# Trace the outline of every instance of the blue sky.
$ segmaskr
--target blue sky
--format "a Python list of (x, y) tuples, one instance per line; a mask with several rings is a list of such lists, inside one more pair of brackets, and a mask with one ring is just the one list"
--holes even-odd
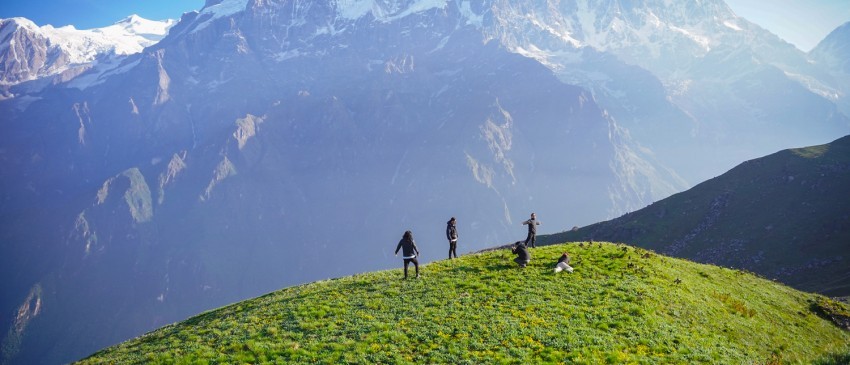
[[(7, 18), (17, 16), (25, 17), (40, 25), (52, 24), (57, 27), (72, 24), (79, 29), (86, 29), (107, 26), (133, 13), (149, 19), (159, 20), (169, 18), (178, 19), (183, 12), (201, 9), (205, 0), (3, 0), (0, 10), (0, 18)], [(804, 51), (808, 51), (832, 30), (850, 20), (850, 0), (726, 0), (735, 13), (771, 31)]]
[(205, 0), (0, 0), (0, 18), (24, 17), (29, 19), (41, 26), (49, 24), (58, 27), (71, 24), (78, 29), (90, 29), (110, 25), (132, 14), (136, 14), (145, 18), (155, 20), (170, 19), (179, 19), (182, 13), (202, 8)]

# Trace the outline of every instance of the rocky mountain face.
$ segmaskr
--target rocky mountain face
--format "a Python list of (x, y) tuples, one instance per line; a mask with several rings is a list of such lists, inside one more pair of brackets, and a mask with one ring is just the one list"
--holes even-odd
[[(699, 2), (582, 0), (571, 2), (537, 1), (518, 2), (497, 0), (489, 13), (493, 16), (492, 36), (514, 52), (536, 59), (554, 71), (563, 81), (591, 89), (594, 96), (648, 153), (692, 184), (717, 175), (745, 159), (755, 158), (783, 148), (824, 143), (849, 132), (850, 120), (836, 108), (845, 102), (840, 96), (847, 83), (831, 77), (828, 68), (813, 65), (804, 53), (765, 30), (735, 15), (722, 0), (712, 0)], [(681, 154), (682, 146), (688, 146), (689, 154)]]
[(837, 296), (847, 296), (850, 292), (850, 267), (847, 263), (850, 246), (850, 200), (845, 192), (850, 184), (850, 135), (828, 144), (782, 151), (743, 163), (724, 174), (637, 211), (615, 219), (540, 239), (551, 243), (578, 240), (609, 240), (629, 243), (656, 250), (662, 253), (692, 259), (696, 261), (748, 270), (803, 290)]
[[(534, 210), (543, 222), (542, 231), (584, 224), (634, 210), (685, 188), (691, 178), (740, 153), (716, 148), (748, 137), (754, 146), (818, 138), (848, 126), (830, 99), (821, 97), (774, 67), (742, 57), (759, 44), (743, 42), (734, 57), (695, 52), (677, 20), (703, 16), (700, 7), (673, 8), (649, 41), (665, 35), (675, 40), (656, 58), (680, 48), (692, 74), (742, 69), (747, 76), (675, 94), (669, 74), (637, 62), (639, 50), (624, 51), (633, 23), (622, 22), (623, 16), (660, 8), (660, 4), (610, 8), (620, 2), (582, 2), (574, 7), (547, 2), (505, 1), (349, 1), (209, 0), (201, 11), (185, 14), (159, 43), (43, 88), (12, 88), (0, 106), (4, 131), (0, 136), (0, 230), (4, 244), (0, 258), (0, 275), (16, 279), (1, 282), (0, 313), (19, 313), (1, 317), (4, 362), (66, 362), (188, 315), (288, 285), (396, 266), (392, 251), (405, 229), (412, 230), (426, 261), (442, 258), (447, 250), (442, 229), (450, 216), (458, 217), (461, 251), (476, 250), (525, 237), (521, 222)], [(807, 109), (803, 119), (761, 113), (772, 103)], [(790, 90), (760, 100), (759, 91), (767, 82)]]
[(850, 21), (839, 27), (832, 32), (813, 49), (809, 53), (810, 57), (820, 63), (834, 74), (850, 74), (850, 62), (846, 57), (850, 52), (850, 44), (847, 43), (850, 38)]

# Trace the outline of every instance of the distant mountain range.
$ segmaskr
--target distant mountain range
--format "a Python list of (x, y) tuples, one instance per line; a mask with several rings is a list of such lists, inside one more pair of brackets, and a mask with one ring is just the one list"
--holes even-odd
[[(755, 158), (784, 148), (825, 143), (847, 133), (850, 122), (839, 110), (850, 107), (846, 101), (850, 83), (833, 77), (831, 63), (812, 61), (808, 55), (760, 27), (734, 14), (723, 1), (673, 2), (660, 0), (628, 1), (585, 0), (573, 2), (499, 1), (489, 11), (496, 24), (489, 30), (508, 49), (535, 59), (550, 68), (565, 82), (585, 87), (592, 91), (595, 98), (640, 147), (633, 150), (639, 155), (668, 167), (691, 184), (713, 177), (745, 159)], [(839, 59), (846, 55), (836, 47), (833, 57)], [(689, 153), (681, 153), (685, 145)]]
[[(66, 82), (98, 65), (102, 69), (115, 67), (124, 56), (141, 52), (143, 48), (154, 44), (165, 37), (170, 27), (176, 24), (176, 20), (155, 21), (147, 20), (134, 14), (110, 26), (86, 30), (79, 30), (70, 25), (58, 28), (48, 25), (40, 27), (25, 18), (0, 19), (0, 85), (7, 87), (29, 81), (48, 78), (54, 83)], [(30, 92), (34, 89), (24, 89)]]
[(440, 0), (342, 1), (216, 0), (155, 31), (141, 31), (143, 21), (131, 18), (108, 29), (140, 41), (126, 54), (108, 41), (91, 52), (71, 47), (21, 20), (4, 20), (0, 48), (3, 57), (0, 150), (0, 276), (13, 279), (0, 281), (0, 328), (8, 329), (2, 357), (10, 362), (60, 363), (197, 312), (290, 285), (390, 266), (391, 250), (403, 231), (411, 229), (423, 247), (423, 262), (443, 258), (445, 220), (458, 217), (461, 252), (478, 250), (525, 236), (519, 223), (535, 211), (549, 232), (619, 216), (684, 190), (739, 163), (786, 147), (820, 144), (850, 133), (850, 119), (843, 113), (847, 84), (839, 79), (840, 43), (808, 56), (734, 13), (720, 0), (678, 3), (586, 0), (560, 4), (523, 0), (450, 1)]
[(850, 196), (846, 193), (850, 187), (850, 135), (828, 144), (787, 150), (745, 162), (722, 175), (702, 183), (689, 190), (654, 203), (647, 207), (612, 220), (540, 238), (541, 242), (558, 242), (584, 240), (597, 240), (622, 242), (652, 249), (665, 254), (688, 258), (701, 262), (748, 270), (803, 290), (838, 296), (850, 296)]

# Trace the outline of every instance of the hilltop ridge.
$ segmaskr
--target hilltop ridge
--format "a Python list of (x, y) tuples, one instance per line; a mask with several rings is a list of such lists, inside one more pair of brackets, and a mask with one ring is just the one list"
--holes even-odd
[(622, 242), (658, 251), (668, 255), (687, 258), (700, 262), (745, 269), (803, 290), (838, 296), (850, 295), (850, 267), (847, 263), (850, 246), (850, 195), (846, 194), (850, 186), (850, 136), (845, 136), (830, 143), (802, 148), (787, 149), (742, 163), (725, 173), (687, 190), (615, 219), (552, 235), (539, 237), (539, 241), (554, 243), (566, 241), (599, 240)]
[[(796, 362), (840, 363), (850, 358), (850, 334), (816, 313), (823, 302), (845, 311), (848, 307), (814, 294), (800, 292), (742, 271), (691, 262), (620, 244), (586, 242), (555, 245), (532, 250), (533, 260), (525, 270), (516, 267), (508, 250), (496, 250), (423, 265), (423, 279), (401, 280), (401, 269), (374, 272), (291, 287), (205, 313), (98, 352), (79, 364), (128, 363), (271, 363), (278, 361), (312, 363), (557, 363), (561, 362), (584, 363), (763, 363)], [(563, 251), (571, 252), (574, 274), (552, 272), (555, 258)]]

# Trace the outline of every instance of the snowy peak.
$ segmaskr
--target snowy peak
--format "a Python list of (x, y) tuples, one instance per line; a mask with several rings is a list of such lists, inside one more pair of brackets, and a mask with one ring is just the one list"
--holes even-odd
[(87, 63), (104, 54), (127, 55), (137, 53), (161, 40), (167, 33), (169, 28), (175, 24), (175, 20), (153, 21), (133, 15), (107, 27), (84, 30), (78, 30), (71, 26), (59, 28), (53, 28), (49, 25), (42, 28), (50, 39), (57, 45), (70, 54), (74, 63)]
[[(691, 90), (695, 82), (729, 82), (759, 75), (768, 68), (785, 74), (782, 78), (789, 79), (821, 97), (836, 101), (840, 86), (824, 80), (824, 72), (808, 61), (805, 53), (766, 30), (737, 15), (721, 0), (682, 1), (662, 0), (590, 0), (556, 1), (491, 0), (484, 17), (486, 31), (510, 50), (538, 61), (556, 72), (566, 81), (588, 87), (595, 91), (620, 95), (596, 81), (610, 79), (610, 75), (584, 71), (580, 64), (587, 61), (591, 50), (614, 56), (621, 62), (647, 70), (664, 85), (669, 95), (680, 95)], [(834, 57), (838, 61), (848, 58)]]
[(207, 15), (215, 19), (235, 14), (245, 10), (249, 0), (215, 0), (213, 1), (209, 1), (200, 12), (201, 16)]
[(0, 28), (4, 29), (3, 33), (0, 35), (0, 39), (4, 39), (8, 34), (6, 29), (12, 29), (23, 28), (31, 31), (35, 31), (39, 28), (37, 25), (28, 19), (20, 17), (14, 17), (12, 18), (4, 19), (0, 19)]
[[(764, 30), (735, 15), (722, 0), (707, 0), (696, 3), (664, 0), (648, 0), (639, 2), (615, 0), (582, 0), (555, 3), (517, 2), (506, 0), (494, 0), (493, 13), (496, 33), (508, 35), (501, 40), (513, 49), (538, 49), (545, 53), (556, 53), (565, 48), (589, 46), (597, 50), (613, 53), (628, 63), (644, 67), (663, 77), (674, 73), (687, 66), (692, 60), (703, 56), (719, 46), (742, 43), (754, 34), (762, 38)], [(515, 36), (517, 32), (523, 33), (521, 37)]]
[[(736, 30), (741, 30), (735, 15), (722, 2), (710, 1), (698, 6), (683, 2), (674, 3), (659, 1), (649, 1), (640, 6), (630, 4), (626, 5), (619, 1), (606, 7), (598, 5), (592, 12), (587, 9), (578, 9), (579, 23), (588, 43), (600, 49), (611, 48), (624, 48), (642, 44), (658, 45), (664, 41), (682, 42), (702, 51), (706, 52), (721, 41), (714, 36), (725, 32), (724, 26)], [(715, 22), (707, 22), (706, 19), (713, 19)]]
[(448, 0), (407, 0), (387, 1), (365, 0), (336, 0), (335, 5), (337, 13), (341, 18), (352, 19), (357, 19), (366, 15), (370, 14), (376, 19), (383, 21), (391, 21), (412, 14), (436, 8), (444, 8), (448, 5)]
[(134, 34), (153, 41), (157, 41), (163, 38), (167, 33), (169, 28), (175, 25), (176, 21), (172, 19), (168, 19), (161, 21), (155, 21), (146, 19), (134, 14), (117, 22), (113, 25), (102, 29), (111, 28), (120, 28), (129, 35)]
[[(243, 12), (248, 6), (249, 0), (207, 0), (204, 6), (200, 11), (187, 13), (181, 19), (179, 34), (189, 28), (189, 33), (194, 33), (207, 27), (218, 19), (234, 15)], [(265, 3), (265, 0), (259, 0), (260, 3)]]
[(809, 54), (812, 59), (826, 67), (846, 75), (850, 75), (850, 22), (846, 22), (828, 34)]
[[(304, 15), (309, 12), (315, 12), (319, 9), (332, 11), (332, 17), (344, 21), (353, 21), (369, 15), (375, 20), (383, 22), (390, 22), (407, 16), (436, 8), (441, 9), (448, 6), (449, 0), (332, 0), (326, 4), (306, 2), (297, 2), (291, 3), (268, 0), (207, 0), (204, 6), (188, 28), (198, 31), (204, 29), (215, 20), (240, 13), (248, 9), (255, 10), (266, 8), (286, 9), (291, 10), (293, 19), (302, 21)], [(464, 1), (464, 5), (468, 7), (468, 3)]]
[(127, 55), (140, 52), (144, 48), (154, 44), (160, 40), (166, 35), (169, 28), (175, 24), (175, 20), (153, 21), (133, 15), (107, 27), (84, 30), (78, 30), (73, 26), (67, 26), (59, 28), (55, 28), (50, 25), (40, 28), (44, 35), (51, 39), (51, 43), (60, 47), (69, 54), (73, 63), (84, 63), (92, 61), (99, 55), (111, 53), (118, 55)]
[(39, 27), (30, 20), (23, 18), (0, 19), (0, 77), (0, 83), (8, 85), (60, 74), (69, 70), (89, 67), (99, 59), (106, 57), (123, 56), (138, 53), (162, 39), (176, 22), (172, 20), (154, 21), (132, 15), (110, 26), (86, 30), (79, 30), (70, 25), (57, 28), (50, 25)]

